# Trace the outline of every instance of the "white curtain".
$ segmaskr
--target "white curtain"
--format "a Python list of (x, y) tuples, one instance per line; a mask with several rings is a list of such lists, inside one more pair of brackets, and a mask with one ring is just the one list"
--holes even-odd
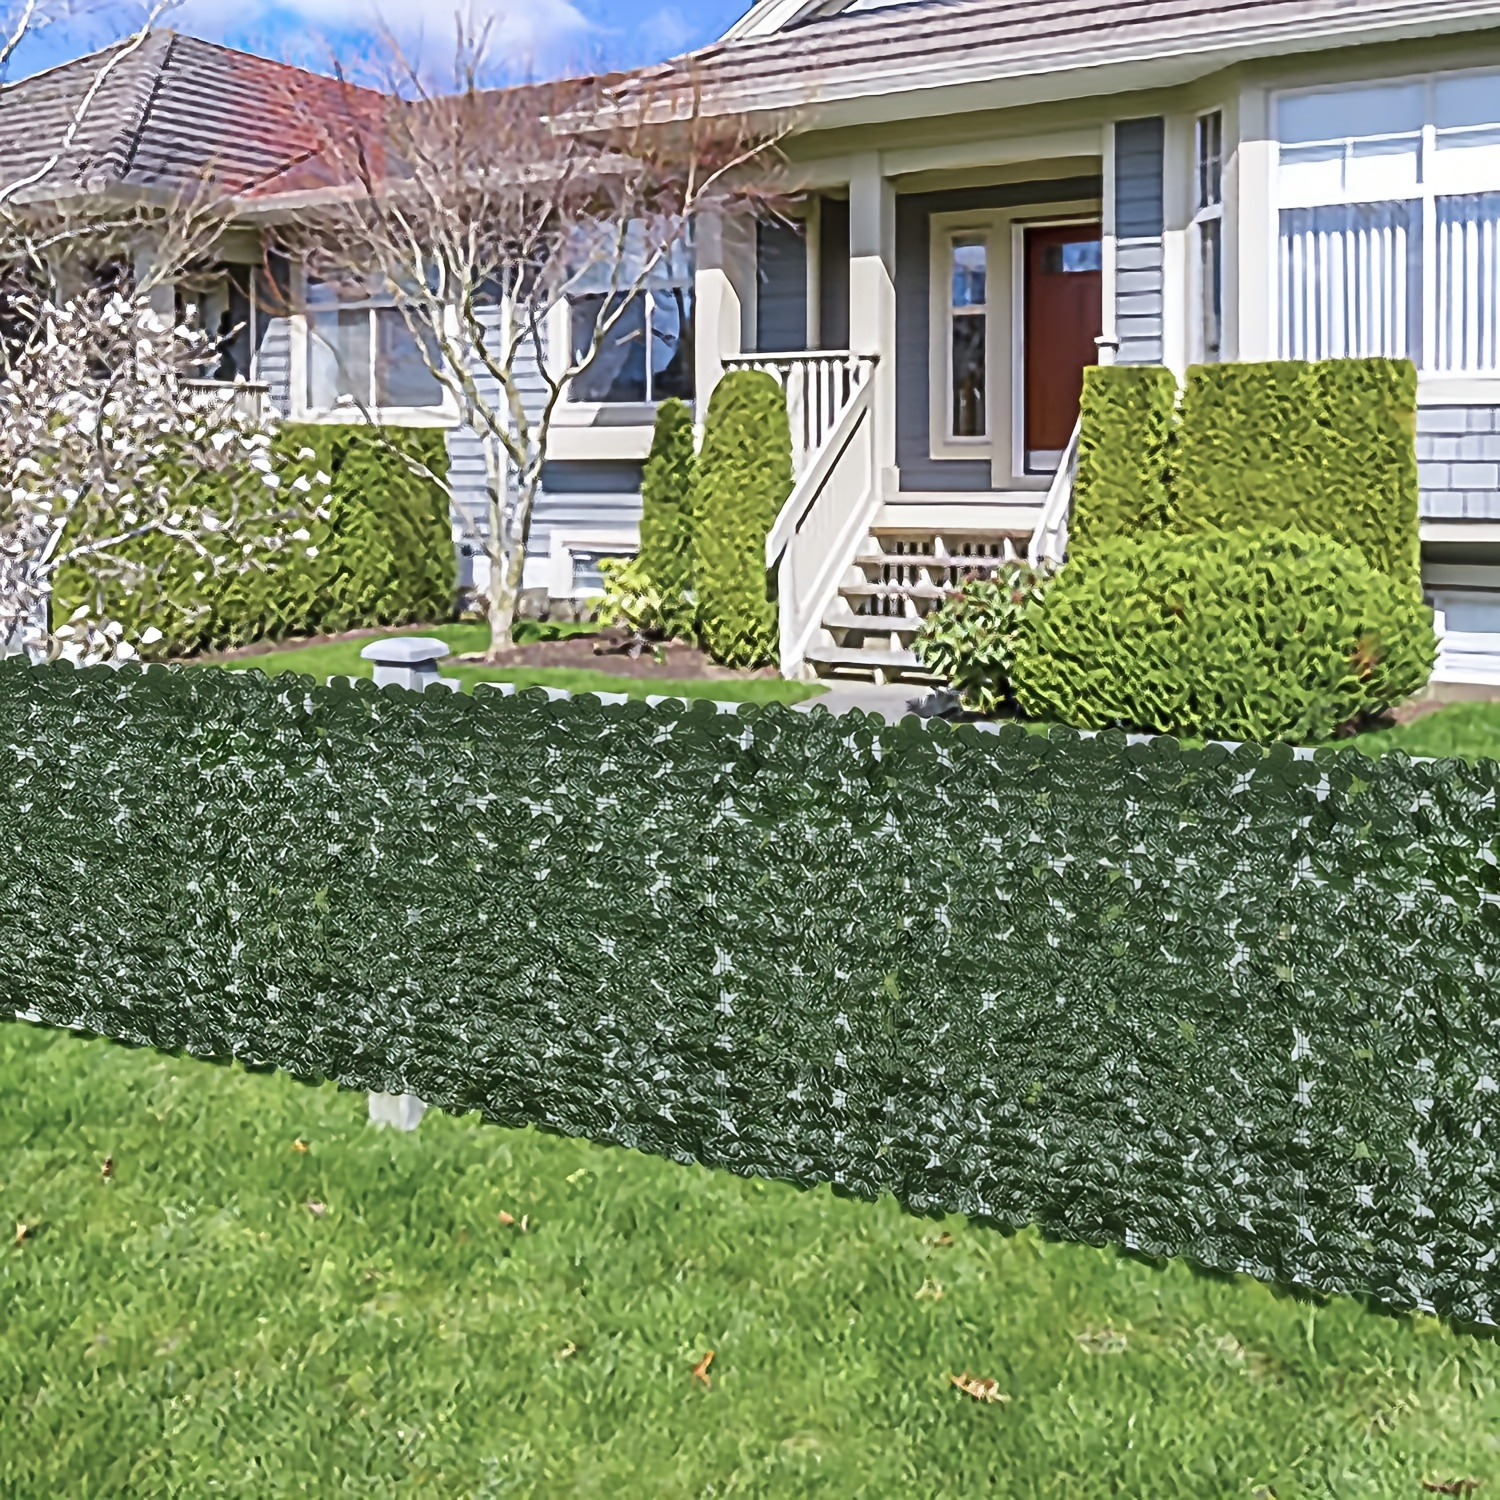
[(1282, 210), (1280, 221), (1280, 350), (1283, 358), (1305, 360), (1374, 356), (1421, 358), (1421, 204), (1398, 201)]
[(1438, 309), (1436, 335), (1436, 369), (1448, 372), (1492, 372), (1500, 368), (1500, 192), (1444, 197), (1437, 199)]

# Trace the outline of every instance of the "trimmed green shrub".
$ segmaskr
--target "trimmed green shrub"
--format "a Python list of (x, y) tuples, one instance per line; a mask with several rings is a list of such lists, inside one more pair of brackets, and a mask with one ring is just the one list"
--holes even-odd
[(1197, 737), (1325, 742), (1342, 726), (1405, 700), (1428, 681), (1437, 651), (1431, 612), (1418, 593), (1371, 567), (1357, 552), (1328, 538), (1295, 531), (1260, 533), (1241, 531), (1108, 541), (1069, 561), (1053, 580), (1018, 643), (1014, 665), (1015, 695), (1027, 714), (1092, 729), (1114, 726)]
[(1027, 566), (1016, 562), (999, 569), (994, 577), (968, 581), (923, 620), (914, 641), (914, 652), (925, 669), (940, 677), (959, 697), (963, 708), (975, 713), (993, 713), (1011, 701), (1014, 652), (1028, 612), (1041, 600), (1045, 579)]
[(60, 575), (53, 601), (54, 619), (63, 620), (88, 596), (98, 611), (121, 621), (132, 636), (154, 624), (163, 638), (143, 654), (165, 657), (239, 646), (250, 642), (447, 618), (452, 613), (456, 590), (456, 562), (447, 497), (442, 487), (401, 455), (443, 477), (448, 463), (445, 433), (438, 429), (390, 429), (380, 435), (356, 426), (284, 424), (274, 440), (277, 472), (287, 487), (320, 470), (333, 478), (328, 519), (314, 524), (310, 543), (290, 546), (267, 566), (243, 572), (209, 569), (190, 547), (158, 537), (148, 538), (134, 555), (152, 567), (149, 585), (125, 595), (116, 584), (102, 584), (80, 567)]
[(1178, 387), (1171, 371), (1160, 367), (1117, 366), (1088, 368), (1084, 377), (1078, 462), (1069, 527), (1069, 547), (1076, 550), (1113, 536), (1165, 529), (1173, 507), (1166, 477), (1175, 414)]
[(420, 1098), (449, 1111), (863, 1198), (1080, 1240), (1493, 1325), (1500, 1319), (1494, 1090), (1500, 1071), (1500, 940), (1494, 856), (1500, 765), (1208, 747), (975, 728), (756, 709), (452, 694), (207, 670), (33, 668), (0, 663), (0, 1009), (138, 1044)]
[(696, 463), (693, 414), (688, 404), (674, 398), (664, 402), (658, 411), (651, 452), (644, 469), (642, 491), (643, 512), (640, 527), (640, 562), (661, 600), (661, 627), (667, 636), (689, 640), (695, 635), (696, 611), (694, 600), (693, 488)]
[(1373, 567), (1412, 587), (1420, 584), (1419, 501), (1415, 451), (1416, 371), (1409, 361), (1358, 359), (1319, 362), (1231, 363), (1190, 369), (1183, 394), (1173, 460), (1173, 528), (1183, 531), (1241, 528), (1254, 530), (1297, 529), (1326, 536), (1358, 550)]
[(721, 664), (748, 668), (775, 661), (778, 649), (778, 611), (768, 586), (764, 544), (793, 485), (789, 423), (784, 392), (773, 377), (760, 371), (738, 371), (728, 374), (716, 388), (711, 401), (693, 491), (694, 578), (700, 635), (710, 655)]

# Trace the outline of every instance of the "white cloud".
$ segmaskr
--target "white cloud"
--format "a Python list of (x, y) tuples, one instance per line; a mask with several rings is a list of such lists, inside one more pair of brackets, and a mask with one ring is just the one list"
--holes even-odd
[(570, 0), (395, 0), (187, 0), (172, 22), (192, 33), (305, 65), (325, 69), (331, 57), (370, 52), (370, 39), (387, 30), (407, 49), (435, 68), (451, 61), (451, 49), (460, 19), (471, 34), (480, 26), (488, 27), (490, 59), (497, 69), (515, 76), (555, 73), (588, 56), (596, 47), (594, 27)]

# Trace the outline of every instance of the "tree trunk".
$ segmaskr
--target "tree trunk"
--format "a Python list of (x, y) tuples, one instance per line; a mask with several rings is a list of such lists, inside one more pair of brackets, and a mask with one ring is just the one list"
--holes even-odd
[(500, 495), (492, 488), (490, 499), (490, 533), (488, 549), (490, 565), (487, 617), (490, 631), (490, 643), (485, 659), (489, 663), (502, 662), (512, 647), (512, 629), (517, 613), (529, 541), (530, 520), (540, 476), (525, 480), (521, 484), (514, 509), (507, 524)]

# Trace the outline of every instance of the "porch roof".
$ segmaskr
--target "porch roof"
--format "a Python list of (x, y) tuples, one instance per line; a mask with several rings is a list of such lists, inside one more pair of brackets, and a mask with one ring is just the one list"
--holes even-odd
[(769, 34), (746, 34), (752, 14), (723, 41), (670, 65), (661, 76), (691, 80), (714, 109), (775, 111), (941, 87), (1082, 74), (1051, 92), (1050, 97), (1082, 97), (1121, 86), (1112, 66), (1137, 65), (1142, 87), (1185, 81), (1244, 59), (1380, 40), (1500, 27), (1500, 0), (909, 0), (831, 14), (822, 6), (808, 6), (786, 18), (766, 16), (780, 28)]

